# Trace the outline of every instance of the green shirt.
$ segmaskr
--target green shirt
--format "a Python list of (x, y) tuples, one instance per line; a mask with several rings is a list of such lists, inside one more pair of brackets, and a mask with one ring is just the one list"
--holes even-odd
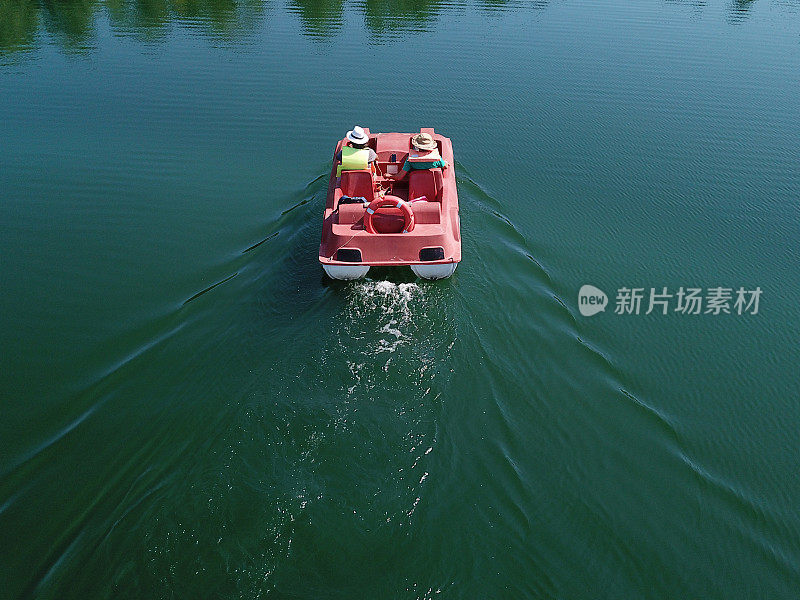
[(444, 168), (448, 165), (444, 159), (439, 159), (439, 160), (428, 162), (415, 162), (413, 163), (407, 160), (405, 162), (402, 168), (402, 170), (407, 172), (411, 170), (422, 170), (434, 168)]

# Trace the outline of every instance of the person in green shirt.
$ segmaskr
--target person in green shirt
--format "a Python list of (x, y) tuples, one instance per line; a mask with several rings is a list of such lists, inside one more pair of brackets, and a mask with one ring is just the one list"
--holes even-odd
[(402, 167), (402, 171), (392, 178), (396, 180), (401, 180), (412, 170), (420, 170), (436, 168), (447, 168), (448, 164), (441, 156), (438, 151), (437, 144), (431, 135), (426, 133), (420, 133), (412, 137), (411, 141), (413, 148)]

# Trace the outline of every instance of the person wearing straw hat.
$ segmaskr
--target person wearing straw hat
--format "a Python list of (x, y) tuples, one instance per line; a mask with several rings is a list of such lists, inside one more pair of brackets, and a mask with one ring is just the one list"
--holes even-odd
[(348, 145), (343, 147), (335, 156), (335, 160), (340, 163), (337, 168), (337, 177), (341, 175), (341, 170), (365, 170), (375, 166), (377, 159), (377, 155), (375, 151), (367, 146), (369, 137), (361, 126), (355, 126), (352, 130), (347, 132), (346, 137), (348, 141)]
[(447, 168), (447, 163), (439, 154), (436, 142), (430, 134), (426, 133), (420, 133), (412, 136), (411, 141), (413, 148), (405, 162), (400, 173), (394, 176), (395, 180), (403, 179), (411, 170), (420, 170), (436, 168)]

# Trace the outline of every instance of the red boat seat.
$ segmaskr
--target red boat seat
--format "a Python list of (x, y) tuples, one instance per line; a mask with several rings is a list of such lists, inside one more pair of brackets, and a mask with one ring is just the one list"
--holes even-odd
[(411, 206), (415, 216), (415, 220), (417, 225), (430, 224), (438, 224), (441, 220), (441, 204), (437, 202), (425, 202), (421, 201), (412, 203)]
[(368, 170), (353, 170), (342, 172), (340, 185), (343, 195), (354, 197), (365, 197), (369, 203), (374, 199), (374, 190), (372, 173)]
[(337, 222), (340, 224), (347, 224), (354, 225), (363, 219), (365, 212), (365, 206), (361, 204), (340, 204), (337, 211), (338, 213), (338, 217)]
[(413, 170), (409, 173), (409, 199), (413, 200), (422, 196), (426, 196), (428, 201), (441, 202), (442, 198), (443, 178), (442, 169), (436, 167), (435, 169)]
[[(441, 223), (441, 205), (436, 202), (416, 202), (411, 205), (417, 225)], [(362, 222), (365, 212), (365, 207), (361, 204), (339, 204), (337, 212), (338, 216), (336, 222), (341, 225), (356, 225)], [(389, 221), (393, 216), (399, 226), (396, 231), (402, 230), (403, 218), (400, 210), (392, 207), (381, 209), (373, 219), (376, 223), (380, 221)]]

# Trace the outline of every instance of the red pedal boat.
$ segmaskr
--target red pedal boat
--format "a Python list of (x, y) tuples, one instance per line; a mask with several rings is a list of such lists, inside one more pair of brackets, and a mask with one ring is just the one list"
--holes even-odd
[[(346, 280), (364, 277), (372, 266), (409, 266), (418, 277), (429, 279), (442, 279), (452, 275), (461, 259), (460, 225), (452, 146), (450, 139), (434, 133), (433, 128), (422, 128), (420, 132), (430, 134), (435, 141), (440, 155), (447, 163), (447, 168), (411, 170), (405, 178), (395, 182), (386, 175), (399, 173), (410, 153), (413, 161), (416, 152), (411, 143), (412, 133), (372, 133), (364, 129), (369, 138), (368, 146), (378, 154), (375, 172), (370, 169), (341, 171), (341, 176), (337, 177), (338, 162), (334, 160), (328, 190), (318, 259), (329, 277)], [(347, 142), (346, 138), (339, 141), (334, 152), (335, 157)]]

